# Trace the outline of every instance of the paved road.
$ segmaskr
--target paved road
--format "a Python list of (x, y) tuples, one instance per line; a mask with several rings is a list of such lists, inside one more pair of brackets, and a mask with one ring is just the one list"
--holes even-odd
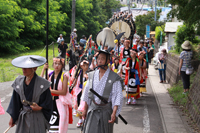
[[(144, 94), (144, 96), (137, 100), (137, 104), (135, 105), (125, 105), (124, 103), (121, 114), (128, 122), (128, 125), (124, 125), (122, 121), (121, 120), (117, 121), (120, 123), (114, 125), (114, 133), (163, 133), (163, 129), (161, 120), (156, 101), (151, 87), (149, 83), (149, 81), (147, 81), (147, 93)], [(4, 83), (0, 83), (0, 97), (2, 102), (2, 106), (3, 106), (5, 110), (8, 106), (11, 96), (12, 92), (12, 88), (10, 86), (12, 82), (8, 82)], [(0, 133), (2, 133), (8, 126), (8, 124), (10, 117), (7, 113), (5, 115), (1, 115), (0, 118)], [(79, 133), (80, 129), (75, 127), (78, 120), (78, 118), (74, 117), (74, 124), (70, 125), (69, 124), (69, 128), (68, 132), (71, 133)], [(11, 129), (10, 128), (9, 133), (14, 133), (15, 127)], [(125, 103), (125, 99), (124, 97), (124, 101)]]

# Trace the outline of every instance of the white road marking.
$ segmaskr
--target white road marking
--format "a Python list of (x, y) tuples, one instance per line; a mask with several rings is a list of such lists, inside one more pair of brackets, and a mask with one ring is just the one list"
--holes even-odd
[(2, 97), (1, 99), (1, 103), (5, 101), (5, 97)]
[(148, 109), (146, 104), (146, 100), (144, 106), (144, 113), (143, 120), (143, 124), (144, 128), (143, 129), (143, 133), (149, 133), (150, 131), (150, 123), (149, 118)]
[(1, 103), (5, 101), (7, 98), (12, 96), (12, 92), (11, 92), (4, 97), (0, 98), (1, 99)]

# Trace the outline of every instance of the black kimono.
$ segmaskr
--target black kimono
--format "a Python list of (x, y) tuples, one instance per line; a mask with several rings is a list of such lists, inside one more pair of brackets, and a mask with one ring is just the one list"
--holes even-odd
[[(14, 88), (12, 97), (8, 108), (7, 111), (13, 119), (13, 123), (17, 124), (17, 127), (16, 132), (19, 133), (25, 133), (29, 132), (32, 133), (32, 132), (42, 133), (47, 130), (46, 129), (50, 128), (48, 123), (50, 119), (52, 112), (52, 106), (53, 106), (51, 94), (49, 88), (51, 83), (35, 74), (31, 81), (29, 85), (25, 85), (25, 77), (23, 76), (18, 76), (12, 85), (13, 89)], [(26, 104), (21, 101), (26, 100), (28, 101), (37, 103), (43, 109), (40, 111), (32, 111), (32, 110), (29, 105)]]

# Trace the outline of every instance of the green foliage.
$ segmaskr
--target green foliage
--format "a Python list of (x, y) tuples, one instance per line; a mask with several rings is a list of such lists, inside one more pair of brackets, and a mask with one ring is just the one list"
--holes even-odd
[[(151, 25), (151, 31), (154, 31), (156, 26), (164, 24), (163, 23), (162, 21), (161, 23), (156, 21), (155, 23), (154, 18), (154, 16), (155, 12), (153, 11), (149, 11), (147, 14), (141, 15), (136, 16), (135, 20), (136, 26), (136, 30), (138, 35), (142, 37), (146, 34), (146, 25), (149, 24)], [(157, 21), (160, 17), (161, 10), (157, 10)]]
[[(187, 95), (189, 94), (184, 95), (186, 94), (182, 94), (184, 89), (183, 88), (183, 82), (181, 80), (176, 84), (172, 86), (172, 87), (168, 89), (168, 91), (170, 95), (173, 99), (174, 102), (180, 106), (184, 106), (182, 107), (186, 108), (186, 104), (188, 100), (188, 99)], [(190, 79), (191, 87), (194, 80), (196, 73), (195, 71), (191, 76)]]
[(161, 33), (162, 31), (162, 40), (163, 42), (166, 34), (164, 31), (165, 25), (161, 25), (163, 26), (157, 26), (155, 30), (155, 38), (159, 41), (160, 41)]
[(175, 34), (175, 40), (176, 46), (175, 44), (175, 49), (179, 54), (181, 51), (181, 47), (182, 43), (186, 40), (189, 40), (193, 45), (198, 43), (199, 41), (197, 37), (195, 37), (196, 33), (195, 35), (195, 28), (194, 26), (190, 26), (190, 27), (186, 25), (181, 25), (183, 26), (179, 26), (176, 33)]
[[(12, 54), (39, 47), (44, 45), (46, 38), (46, 0), (0, 0), (0, 29), (0, 40), (1, 38), (0, 47), (0, 55), (8, 54), (12, 53)], [(76, 21), (75, 25), (77, 29), (78, 39), (84, 34), (88, 36), (92, 33), (94, 38), (96, 34), (101, 29), (106, 26), (106, 21), (108, 21), (112, 14), (111, 9), (119, 8), (121, 5), (119, 1), (113, 0), (76, 0)], [(59, 34), (63, 34), (66, 42), (69, 42), (69, 37), (71, 33), (72, 0), (49, 0), (49, 42), (56, 41)]]
[[(168, 16), (171, 16), (172, 18), (176, 17), (180, 20), (183, 20), (189, 27), (193, 25), (194, 26), (196, 27), (198, 31), (200, 31), (200, 16), (199, 12), (200, 8), (200, 1), (198, 0), (168, 0), (168, 4), (169, 3), (173, 5), (177, 5), (177, 7), (172, 9), (169, 14)], [(198, 32), (196, 33), (200, 34), (200, 32)]]
[[(45, 57), (46, 57), (46, 51), (42, 49), (44, 48), (42, 47), (39, 48), (21, 53), (14, 55), (8, 55), (1, 57), (0, 58), (0, 82), (12, 81), (18, 76), (23, 74), (21, 68), (14, 67), (11, 63), (11, 61), (15, 58), (19, 56), (26, 55), (39, 55)], [(48, 50), (49, 54), (49, 59), (48, 57), (49, 63), (49, 69), (53, 70), (52, 63), (53, 65), (53, 45), (51, 45)], [(42, 70), (43, 66), (39, 66), (41, 67), (38, 67), (36, 72), (39, 76), (40, 75)], [(57, 44), (55, 44), (54, 48), (55, 56), (57, 56), (58, 55)]]
[(0, 53), (5, 53), (8, 48), (10, 51), (11, 52), (16, 52), (19, 50), (25, 50), (26, 48), (22, 45), (15, 40), (20, 37), (20, 32), (24, 31), (23, 30), (24, 24), (24, 22), (17, 19), (15, 17), (17, 13), (21, 12), (19, 7), (16, 2), (12, 1), (4, 0), (0, 0), (0, 20), (0, 39), (1, 37), (0, 46)]
[(136, 8), (137, 6), (137, 4), (135, 3), (133, 3), (134, 7), (133, 5), (132, 8)]

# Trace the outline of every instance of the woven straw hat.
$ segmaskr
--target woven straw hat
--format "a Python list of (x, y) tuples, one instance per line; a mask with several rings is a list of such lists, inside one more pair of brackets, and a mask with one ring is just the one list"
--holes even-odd
[(182, 48), (188, 50), (192, 48), (192, 47), (189, 41), (188, 40), (184, 42), (181, 46)]

